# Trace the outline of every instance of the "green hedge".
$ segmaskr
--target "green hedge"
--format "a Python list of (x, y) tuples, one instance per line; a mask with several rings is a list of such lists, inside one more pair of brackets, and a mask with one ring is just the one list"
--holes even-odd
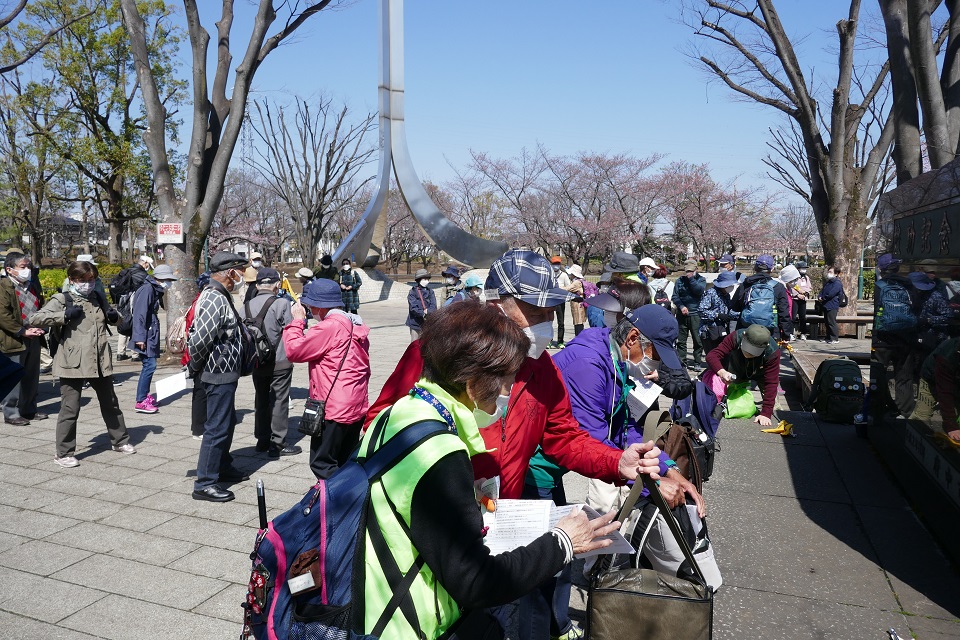
[[(48, 298), (53, 294), (59, 292), (67, 276), (67, 272), (65, 268), (42, 268), (39, 272), (39, 278), (43, 290), (44, 296)], [(109, 286), (111, 280), (123, 269), (128, 265), (103, 264), (98, 266), (98, 270), (105, 287)]]

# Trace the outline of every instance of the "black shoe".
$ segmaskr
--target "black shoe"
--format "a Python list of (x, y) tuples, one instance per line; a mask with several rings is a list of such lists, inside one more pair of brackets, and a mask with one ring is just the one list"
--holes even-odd
[(269, 441), (261, 442), (258, 441), (254, 449), (258, 452), (267, 452), (271, 448), (271, 444)]
[(251, 476), (247, 473), (236, 469), (230, 469), (220, 472), (218, 479), (221, 482), (240, 482), (249, 480)]
[(36, 420), (38, 421), (47, 419), (49, 417), (48, 414), (38, 412), (31, 415), (21, 414), (23, 418), (33, 421)]
[(290, 456), (299, 454), (302, 452), (302, 448), (297, 445), (287, 445), (282, 448), (278, 445), (271, 445), (269, 451), (268, 456), (271, 458), (278, 458), (282, 456)]
[(18, 426), (25, 426), (30, 424), (30, 421), (22, 417), (17, 418), (5, 419), (5, 423), (8, 424)]
[(214, 502), (226, 502), (234, 500), (235, 496), (233, 492), (223, 489), (217, 485), (215, 485), (199, 490), (195, 490), (191, 493), (194, 500), (202, 500)]

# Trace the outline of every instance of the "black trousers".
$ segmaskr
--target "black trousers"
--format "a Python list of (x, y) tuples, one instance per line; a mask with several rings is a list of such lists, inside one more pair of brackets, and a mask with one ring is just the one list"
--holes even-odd
[(566, 303), (563, 303), (555, 307), (555, 314), (557, 322), (557, 334), (556, 341), (563, 344), (564, 340), (565, 327), (564, 323), (565, 319)]
[(290, 387), (292, 381), (293, 367), (278, 370), (270, 367), (255, 370), (252, 376), (255, 392), (255, 426), (254, 433), (258, 443), (270, 443), (282, 447), (286, 446), (288, 426)]
[(321, 436), (311, 438), (310, 447), (310, 469), (319, 480), (328, 478), (349, 459), (352, 453), (359, 443), (359, 436), (363, 423), (363, 419), (349, 425), (329, 420), (324, 420)]
[(797, 331), (801, 334), (808, 335), (807, 320), (807, 301), (800, 299), (793, 299), (793, 316), (792, 320)]
[(205, 387), (199, 380), (195, 380), (192, 394), (191, 423), (191, 432), (193, 436), (203, 436), (207, 417), (207, 399)]
[(824, 315), (825, 316), (827, 339), (829, 341), (838, 340), (839, 336), (839, 330), (837, 318), (840, 309), (835, 309), (833, 310), (825, 310)]

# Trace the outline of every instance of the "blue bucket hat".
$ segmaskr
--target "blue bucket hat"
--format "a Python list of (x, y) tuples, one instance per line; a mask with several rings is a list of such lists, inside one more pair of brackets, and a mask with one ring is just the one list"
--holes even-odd
[(683, 367), (677, 355), (675, 348), (679, 330), (678, 322), (671, 312), (659, 305), (649, 304), (627, 312), (625, 316), (640, 332), (643, 336), (652, 342), (662, 363), (670, 369), (682, 369)]
[(934, 281), (930, 279), (926, 273), (917, 271), (909, 273), (908, 277), (914, 287), (921, 291), (928, 291), (934, 289), (936, 285)]
[(738, 282), (733, 272), (727, 271), (722, 271), (713, 282), (714, 288), (723, 288), (734, 285)]
[(338, 283), (332, 280), (326, 279), (320, 279), (307, 283), (304, 287), (300, 302), (306, 306), (324, 309), (340, 308), (344, 306), (342, 300), (341, 290)]
[(538, 307), (553, 307), (578, 298), (575, 294), (558, 287), (553, 272), (553, 267), (545, 258), (534, 252), (527, 250), (510, 250), (499, 258), (491, 265), (485, 285), (487, 301), (492, 299), (491, 291), (496, 291), (499, 296), (510, 296)]

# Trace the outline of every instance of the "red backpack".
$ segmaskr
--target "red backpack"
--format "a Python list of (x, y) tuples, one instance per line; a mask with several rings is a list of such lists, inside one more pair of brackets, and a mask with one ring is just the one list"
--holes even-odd
[(189, 307), (185, 314), (174, 323), (168, 333), (167, 342), (167, 348), (170, 353), (182, 353), (181, 365), (186, 366), (190, 361), (190, 356), (187, 347), (187, 341), (190, 329), (194, 320), (196, 304), (200, 296), (199, 292)]

